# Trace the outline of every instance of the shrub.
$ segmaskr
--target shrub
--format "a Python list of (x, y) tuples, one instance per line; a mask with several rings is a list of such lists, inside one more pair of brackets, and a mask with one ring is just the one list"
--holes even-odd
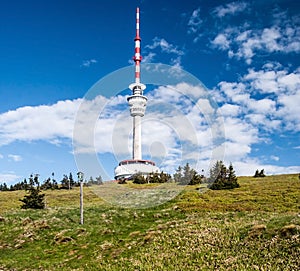
[(133, 181), (133, 183), (138, 184), (144, 184), (148, 183), (147, 179), (141, 174), (136, 174), (131, 177)]

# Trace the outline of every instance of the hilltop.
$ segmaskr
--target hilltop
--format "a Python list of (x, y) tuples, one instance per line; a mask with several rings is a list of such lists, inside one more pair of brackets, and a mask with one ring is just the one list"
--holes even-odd
[[(297, 174), (291, 174), (263, 177), (265, 178), (239, 177), (240, 189), (211, 191), (202, 185), (187, 186), (174, 198), (160, 205), (147, 208), (126, 208), (126, 197), (122, 194), (116, 194), (120, 188), (129, 188), (133, 191), (145, 191), (144, 194), (126, 193), (129, 202), (136, 195), (146, 195), (154, 185), (119, 185), (115, 183), (96, 187), (86, 187), (84, 192), (85, 204), (85, 224), (80, 226), (79, 201), (79, 189), (45, 191), (47, 208), (43, 210), (21, 210), (19, 199), (24, 196), (24, 191), (0, 192), (0, 270), (298, 270), (300, 263), (299, 257), (300, 247), (300, 181)], [(112, 194), (104, 200), (96, 194), (102, 189), (107, 195)], [(175, 184), (167, 184), (166, 192), (173, 191)], [(117, 198), (120, 204), (114, 204)]]

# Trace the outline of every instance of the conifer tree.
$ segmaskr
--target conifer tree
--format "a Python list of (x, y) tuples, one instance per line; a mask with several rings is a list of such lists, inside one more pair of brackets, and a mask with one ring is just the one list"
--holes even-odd
[(217, 161), (213, 168), (210, 170), (210, 174), (211, 174), (209, 178), (210, 182), (212, 183), (209, 188), (213, 190), (230, 189), (236, 188), (240, 186), (239, 185), (237, 181), (237, 178), (233, 169), (233, 167), (231, 163), (228, 170), (222, 161)]
[(67, 175), (65, 175), (64, 173), (63, 178), (61, 181), (61, 189), (71, 189), (70, 182), (70, 181)]
[(252, 177), (256, 178), (259, 177), (259, 171), (258, 168), (255, 172), (254, 176)]
[(185, 163), (187, 164), (182, 168), (180, 165), (176, 171), (177, 172), (173, 175), (174, 181), (182, 185), (192, 185), (199, 184), (202, 182), (202, 178), (201, 177), (197, 172), (197, 171), (190, 167), (189, 163)]
[(43, 209), (45, 208), (45, 204), (44, 200), (45, 194), (41, 194), (40, 184), (39, 183), (38, 179), (38, 175), (35, 175), (34, 179), (32, 175), (31, 175), (29, 179), (29, 185), (27, 191), (28, 189), (29, 194), (24, 196), (24, 198), (19, 200), (24, 203), (23, 204), (21, 207), (23, 209)]
[(6, 183), (5, 182), (2, 184), (0, 184), (0, 191), (9, 191), (9, 189)]
[(183, 178), (182, 172), (182, 168), (180, 165), (174, 174), (173, 177), (175, 182), (177, 183), (181, 182), (182, 176)]
[(74, 187), (76, 183), (73, 178), (72, 173), (69, 174), (69, 179), (70, 187)]
[(100, 174), (97, 178), (96, 176), (96, 184), (100, 185), (104, 185), (103, 184), (102, 176)]
[(239, 186), (238, 182), (236, 181), (238, 180), (235, 174), (235, 172), (231, 163), (230, 164), (228, 171), (227, 182), (228, 187), (232, 189), (233, 188), (238, 188)]
[(265, 177), (266, 176), (264, 172), (264, 169), (262, 169), (259, 174), (259, 177)]

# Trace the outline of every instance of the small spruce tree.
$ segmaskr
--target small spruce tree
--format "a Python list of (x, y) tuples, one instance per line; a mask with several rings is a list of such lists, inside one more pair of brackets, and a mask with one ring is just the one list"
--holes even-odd
[(73, 187), (74, 187), (76, 183), (74, 179), (73, 178), (72, 173), (69, 173), (69, 178), (70, 186)]
[(180, 165), (176, 171), (173, 176), (174, 180), (176, 183), (180, 183), (183, 176), (182, 172), (182, 168)]
[(259, 177), (265, 177), (266, 176), (264, 172), (264, 169), (262, 169), (259, 174)]
[(103, 185), (103, 182), (102, 177), (100, 174), (97, 178), (96, 176), (96, 184), (99, 185)]
[(254, 176), (252, 177), (256, 178), (259, 177), (259, 171), (258, 168), (255, 172)]
[(230, 162), (229, 170), (228, 168), (227, 184), (229, 188), (229, 189), (238, 188), (240, 186), (237, 181), (238, 180), (235, 174), (235, 172), (231, 163)]
[(44, 209), (45, 207), (45, 198), (44, 200), (45, 194), (41, 194), (41, 192), (40, 185), (38, 179), (38, 175), (37, 175), (33, 178), (32, 174), (29, 179), (29, 185), (27, 191), (28, 189), (29, 194), (24, 196), (24, 198), (19, 200), (24, 203), (23, 204), (21, 207), (23, 209)]
[(64, 189), (71, 189), (70, 181), (67, 175), (66, 176), (64, 173), (63, 178), (61, 181), (61, 187), (59, 188)]

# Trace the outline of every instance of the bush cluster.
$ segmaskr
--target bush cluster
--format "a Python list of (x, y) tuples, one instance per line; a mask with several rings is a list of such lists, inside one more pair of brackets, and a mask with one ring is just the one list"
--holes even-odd
[(209, 184), (210, 182), (209, 188), (213, 190), (230, 189), (237, 188), (239, 187), (238, 180), (235, 174), (232, 164), (231, 163), (228, 169), (225, 166), (222, 161), (217, 161), (210, 171), (210, 175), (208, 179)]
[(264, 172), (264, 169), (263, 169), (260, 171), (257, 169), (253, 177), (256, 178), (261, 177), (265, 177), (266, 176)]
[(187, 164), (183, 167), (179, 166), (178, 168), (173, 176), (175, 182), (180, 184), (183, 185), (192, 185), (201, 184), (204, 179), (204, 176), (199, 174), (196, 170), (190, 167), (189, 163), (185, 163)]
[[(133, 183), (138, 184), (155, 183), (165, 183), (170, 181), (171, 180), (171, 176), (170, 175), (163, 172), (159, 173), (153, 173), (147, 176), (146, 177), (141, 174), (137, 174), (133, 175), (130, 179), (132, 179)], [(120, 181), (119, 183), (121, 183)]]

